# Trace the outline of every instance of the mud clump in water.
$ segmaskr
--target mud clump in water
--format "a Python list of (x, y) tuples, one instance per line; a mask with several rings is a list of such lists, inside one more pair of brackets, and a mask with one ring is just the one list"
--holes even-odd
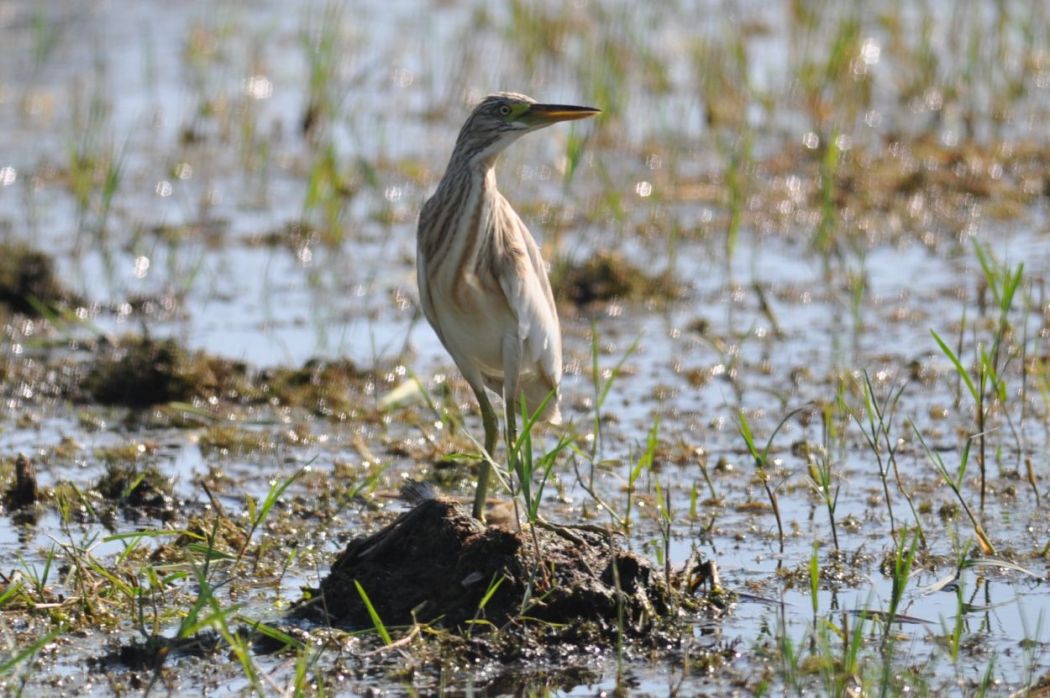
[(141, 468), (132, 463), (109, 463), (105, 473), (96, 484), (95, 488), (103, 498), (119, 505), (142, 509), (155, 514), (169, 512), (172, 508), (172, 485), (154, 465)]
[(325, 361), (311, 358), (299, 369), (278, 368), (261, 372), (258, 378), (259, 392), (267, 398), (276, 398), (280, 404), (307, 409), (321, 417), (344, 417), (360, 409), (360, 403), (354, 397), (360, 393), (361, 385), (370, 378), (369, 373), (360, 370), (349, 360)]
[(4, 487), (0, 502), (9, 514), (13, 523), (20, 526), (36, 526), (43, 509), (41, 501), (47, 497), (38, 485), (36, 470), (32, 462), (19, 452), (13, 462), (0, 462), (0, 479), (7, 479), (9, 472), (12, 480), (9, 486)]
[(353, 397), (360, 394), (370, 374), (360, 370), (349, 361), (307, 361), (300, 369), (278, 368), (252, 372), (245, 364), (198, 352), (189, 352), (172, 340), (127, 335), (103, 352), (90, 364), (80, 385), (80, 398), (101, 404), (139, 408), (170, 403), (213, 398), (247, 404), (272, 404), (306, 409), (319, 416), (343, 419), (362, 410), (361, 402)]
[(552, 287), (557, 298), (566, 300), (576, 306), (585, 306), (619, 300), (632, 300), (669, 299), (679, 296), (679, 291), (668, 274), (651, 277), (630, 263), (617, 253), (600, 252), (577, 264), (563, 260), (555, 265), (551, 274)]
[(14, 465), (14, 481), (4, 494), (4, 503), (12, 509), (32, 506), (39, 500), (39, 493), (35, 468), (29, 460), (22, 454), (17, 454)]
[(233, 387), (246, 372), (244, 368), (230, 362), (200, 354), (190, 354), (172, 340), (158, 340), (147, 337), (128, 336), (121, 339), (111, 351), (94, 362), (82, 383), (82, 387), (87, 396), (100, 404), (144, 407), (176, 401), (187, 401), (193, 398), (231, 391), (236, 394), (238, 390)]
[[(678, 607), (678, 597), (647, 562), (631, 553), (615, 549), (607, 535), (572, 529), (557, 533), (544, 529), (519, 533), (480, 524), (448, 500), (429, 498), (372, 536), (354, 539), (337, 559), (310, 608), (324, 608), (329, 622), (356, 627), (371, 627), (372, 621), (355, 583), (359, 583), (386, 625), (409, 625), (416, 621), (437, 623), (455, 632), (478, 634), (485, 628), (499, 628), (502, 638), (527, 634), (554, 652), (558, 646), (606, 645), (618, 633), (618, 615), (622, 607), (625, 636), (642, 639), (661, 637)], [(504, 659), (521, 658), (531, 652), (541, 656), (544, 647), (531, 643), (505, 641), (490, 650)], [(491, 593), (483, 608), (481, 600)]]
[(20, 243), (0, 243), (0, 303), (14, 312), (32, 316), (39, 316), (43, 308), (81, 303), (80, 299), (62, 285), (56, 276), (52, 259), (45, 254)]

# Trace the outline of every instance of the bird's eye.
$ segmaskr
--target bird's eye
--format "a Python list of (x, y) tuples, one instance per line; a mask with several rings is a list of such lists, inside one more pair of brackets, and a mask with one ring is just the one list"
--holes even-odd
[(509, 116), (511, 112), (511, 108), (507, 105), (502, 105), (499, 109), (499, 114), (504, 117)]

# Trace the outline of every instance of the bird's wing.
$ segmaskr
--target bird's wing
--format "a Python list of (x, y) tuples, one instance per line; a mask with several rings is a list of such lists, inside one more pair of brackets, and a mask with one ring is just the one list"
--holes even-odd
[(421, 251), (417, 253), (417, 287), (419, 296), (420, 306), (426, 319), (434, 329), (439, 338), (443, 340), (437, 315), (432, 302), (426, 268), (426, 261), (422, 256)]
[(517, 320), (519, 338), (522, 342), (522, 368), (537, 367), (553, 388), (559, 384), (562, 370), (560, 326), (546, 270), (538, 248), (523, 222), (511, 212), (506, 225), (498, 227), (507, 232), (503, 240), (503, 263), (498, 276), (500, 285)]
[(427, 256), (424, 249), (425, 245), (425, 235), (429, 235), (429, 223), (433, 218), (434, 197), (425, 202), (420, 214), (417, 237), (417, 283), (420, 305), (424, 315), (442, 343), (446, 344), (440, 324), (440, 320), (433, 304), (429, 283), (430, 275), (427, 268)]

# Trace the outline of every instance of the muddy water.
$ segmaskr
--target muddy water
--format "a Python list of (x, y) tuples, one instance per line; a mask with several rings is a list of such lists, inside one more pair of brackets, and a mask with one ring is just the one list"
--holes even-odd
[[(900, 612), (918, 620), (898, 628), (896, 655), (904, 666), (922, 662), (940, 685), (973, 686), (994, 656), (995, 680), (1014, 688), (1047, 671), (1046, 562), (1034, 554), (1046, 544), (1050, 523), (1022, 476), (1026, 456), (1045, 481), (1047, 416), (1036, 390), (1011, 373), (1009, 411), (1019, 437), (1001, 417), (993, 426), (992, 489), (983, 524), (999, 549), (1035, 576), (988, 566), (962, 571), (960, 590), (922, 591), (953, 573), (952, 562), (972, 537), (964, 518), (937, 516), (955, 501), (918, 445), (909, 419), (953, 469), (963, 433), (973, 433), (973, 414), (928, 330), (956, 338), (960, 320), (977, 318), (983, 276), (969, 241), (977, 237), (1008, 267), (1024, 261), (1031, 310), (1011, 316), (1032, 357), (1046, 354), (1041, 307), (1050, 257), (1043, 203), (1006, 222), (974, 215), (968, 228), (883, 236), (829, 264), (808, 247), (810, 226), (746, 229), (727, 264), (719, 205), (665, 192), (642, 143), (691, 143), (670, 163), (683, 178), (717, 160), (692, 91), (684, 27), (694, 8), (674, 6), (664, 15), (623, 8), (609, 11), (616, 21), (645, 19), (670, 75), (671, 92), (658, 98), (628, 87), (615, 144), (595, 143), (568, 186), (560, 181), (568, 129), (546, 131), (506, 155), (499, 181), (552, 251), (579, 258), (597, 249), (622, 249), (645, 270), (672, 269), (681, 297), (564, 311), (566, 417), (584, 435), (593, 424), (592, 346), (605, 370), (627, 357), (606, 401), (595, 483), (597, 494), (623, 512), (629, 473), (656, 419), (661, 447), (654, 469), (636, 482), (631, 548), (648, 556), (660, 555), (656, 485), (671, 492), (671, 562), (682, 565), (695, 548), (718, 562), (725, 586), (743, 595), (731, 614), (718, 624), (698, 623), (692, 643), (668, 660), (628, 660), (625, 680), (640, 692), (660, 694), (685, 674), (682, 691), (717, 690), (778, 663), (767, 658), (782, 633), (802, 647), (814, 615), (804, 571), (814, 549), (833, 571), (828, 515), (808, 484), (806, 461), (791, 446), (823, 439), (815, 404), (832, 404), (842, 383), (853, 406), (865, 370), (881, 396), (907, 382), (890, 435), (902, 441), (899, 466), (921, 505), (931, 551), (908, 584)], [(38, 341), (146, 332), (257, 367), (300, 366), (310, 358), (347, 358), (375, 375), (364, 396), (373, 406), (414, 372), (435, 393), (455, 370), (414, 306), (414, 215), (443, 166), (469, 96), (506, 86), (563, 102), (594, 95), (592, 81), (553, 58), (527, 73), (500, 28), (510, 20), (497, 10), (479, 24), (480, 3), (443, 3), (427, 9), (354, 3), (339, 16), (341, 52), (333, 81), (339, 117), (327, 135), (355, 192), (342, 205), (337, 243), (288, 231), (301, 218), (315, 151), (300, 134), (308, 69), (298, 34), (315, 30), (325, 6), (290, 12), (280, 3), (158, 6), (114, 1), (71, 9), (64, 3), (14, 3), (0, 10), (9, 68), (0, 83), (0, 226), (3, 236), (32, 242), (53, 255), (68, 286), (91, 301), (80, 320), (50, 329), (14, 321), (0, 352), (14, 362), (86, 357), (80, 348), (49, 349)], [(243, 512), (245, 495), (263, 499), (272, 482), (307, 466), (312, 474), (287, 492), (296, 503), (318, 498), (342, 462), (363, 478), (369, 467), (362, 441), (385, 469), (363, 503), (328, 507), (297, 531), (309, 548), (280, 580), (246, 595), (248, 612), (276, 618), (302, 586), (314, 585), (349, 537), (372, 529), (403, 506), (393, 497), (403, 476), (428, 477), (434, 455), (456, 450), (424, 408), (393, 410), (377, 423), (335, 423), (300, 412), (252, 408), (238, 414), (242, 428), (265, 435), (267, 446), (244, 454), (201, 447), (203, 429), (152, 428), (120, 411), (38, 397), (36, 386), (8, 386), (0, 455), (33, 454), (44, 488), (67, 481), (86, 491), (105, 473), (104, 448), (149, 441), (148, 462), (162, 470), (187, 516), (209, 510), (199, 483), (214, 469), (228, 478), (211, 491), (229, 512)], [(886, 609), (892, 586), (878, 565), (892, 546), (877, 464), (854, 423), (833, 444), (839, 542), (852, 573), (823, 580), (816, 615), (837, 625), (857, 611)], [(105, 526), (83, 511), (70, 522), (47, 510), (31, 528), (0, 518), (0, 556), (8, 568), (42, 569), (55, 544), (89, 548), (96, 559), (111, 562), (124, 547), (109, 534), (163, 526), (158, 519), (117, 516)], [(421, 670), (420, 689), (545, 686), (583, 695), (616, 687), (616, 662), (605, 656), (563, 667)], [(119, 156), (122, 176), (102, 231), (97, 193), (84, 213), (70, 191), (69, 151), (82, 141)], [(104, 678), (80, 678), (75, 667), (136, 636), (130, 617), (108, 632), (70, 638), (46, 660), (65, 686), (103, 692)], [(780, 553), (775, 522), (735, 421), (743, 409), (761, 445), (788, 412), (809, 406), (778, 433), (771, 453), (786, 541)], [(566, 461), (559, 464), (545, 506), (557, 520), (607, 522)], [(754, 41), (752, 70), (758, 85), (777, 85), (791, 42), (776, 30), (785, 20), (773, 9)], [(235, 693), (247, 686), (236, 668), (185, 658), (179, 687)], [(772, 118), (758, 144), (799, 143), (808, 131), (796, 110)], [(737, 655), (711, 676), (685, 667), (682, 657), (714, 646), (736, 648)], [(878, 102), (884, 130), (861, 132), (856, 141), (877, 141), (895, 124), (914, 124), (923, 114)], [(966, 603), (964, 660), (949, 662), (939, 639), (955, 626), (960, 597)], [(402, 685), (379, 671), (337, 685), (358, 692)], [(282, 658), (259, 657), (259, 665), (283, 682), (291, 670)], [(597, 203), (608, 188), (621, 194), (622, 218)], [(1013, 123), (1018, 139), (1040, 134), (1038, 118)], [(106, 107), (99, 123), (84, 125), (93, 93)], [(896, 525), (913, 522), (904, 500), (893, 490)], [(451, 403), (470, 413), (469, 395), (458, 382)], [(976, 499), (973, 464), (965, 491), (972, 507)], [(720, 501), (711, 503), (701, 459)], [(322, 658), (349, 677), (343, 658)], [(694, 488), (700, 501), (694, 520), (689, 511)], [(35, 618), (26, 637), (47, 631)], [(668, 229), (692, 231), (674, 241)]]

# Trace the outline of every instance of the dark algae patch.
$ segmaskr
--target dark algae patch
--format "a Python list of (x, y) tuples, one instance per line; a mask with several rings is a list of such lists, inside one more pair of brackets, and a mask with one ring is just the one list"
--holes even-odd
[[(673, 643), (679, 620), (703, 610), (706, 604), (675, 590), (647, 560), (620, 548), (621, 539), (598, 531), (544, 527), (515, 532), (496, 526), (485, 526), (462, 512), (455, 503), (441, 498), (425, 500), (374, 535), (353, 539), (337, 559), (308, 608), (322, 612), (330, 623), (352, 627), (370, 628), (374, 623), (357, 587), (359, 583), (382, 622), (393, 627), (428, 622), (474, 640), (502, 659), (539, 658), (563, 646), (612, 648), (618, 635), (645, 643)], [(478, 637), (491, 630), (491, 643)]]

